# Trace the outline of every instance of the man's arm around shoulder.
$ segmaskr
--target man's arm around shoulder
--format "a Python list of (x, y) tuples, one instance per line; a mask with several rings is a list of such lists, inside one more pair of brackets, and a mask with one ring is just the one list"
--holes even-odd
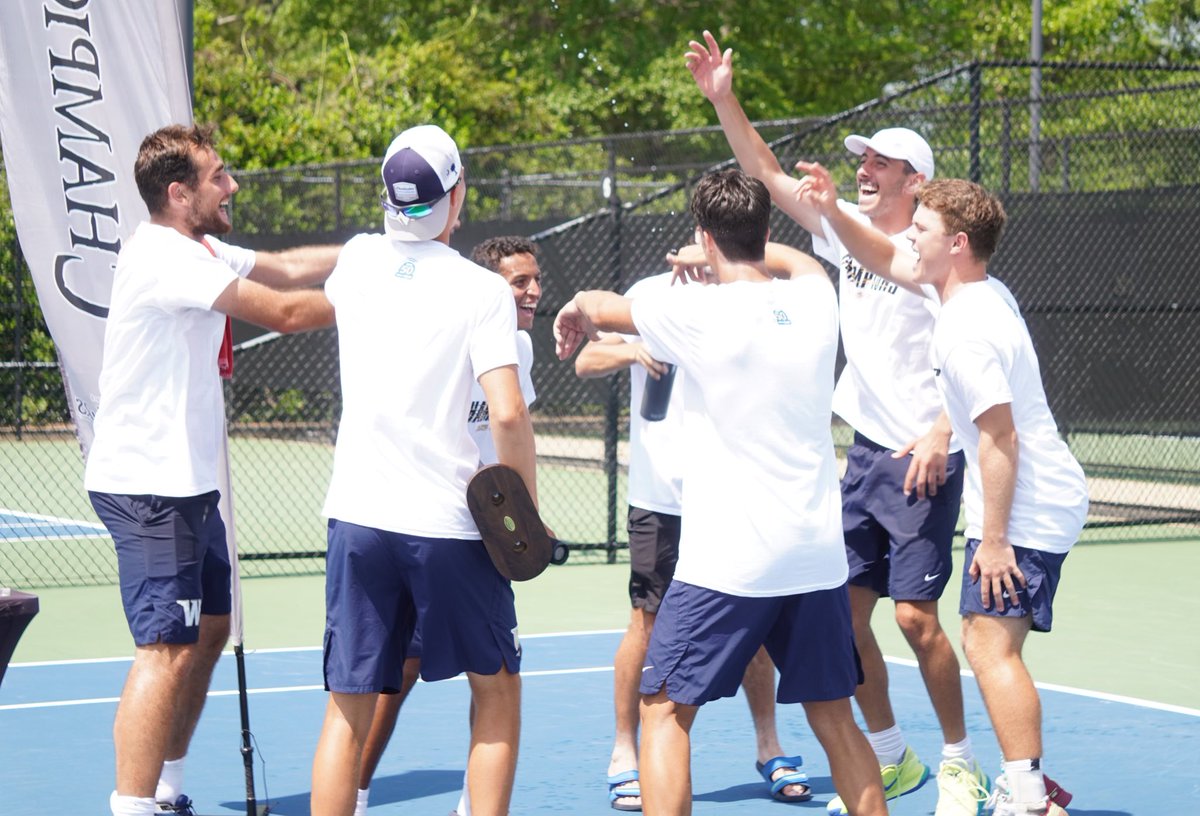
[(342, 245), (312, 245), (274, 252), (256, 252), (255, 265), (248, 277), (252, 280), (277, 289), (301, 288), (322, 284), (328, 278), (336, 264)]
[(324, 292), (318, 289), (304, 289), (280, 291), (247, 278), (238, 278), (232, 281), (212, 305), (212, 309), (238, 319), (282, 333), (290, 333), (332, 326), (334, 322), (334, 309)]

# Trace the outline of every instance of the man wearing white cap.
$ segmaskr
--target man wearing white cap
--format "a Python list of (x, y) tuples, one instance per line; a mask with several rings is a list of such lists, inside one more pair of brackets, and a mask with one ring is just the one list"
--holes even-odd
[[(838, 267), (841, 334), (847, 362), (837, 384), (832, 409), (855, 430), (842, 483), (843, 528), (850, 569), (850, 595), (855, 634), (865, 678), (854, 695), (868, 727), (868, 738), (878, 758), (888, 800), (919, 789), (931, 772), (905, 740), (890, 705), (886, 662), (869, 624), (880, 596), (893, 598), (896, 620), (916, 656), (943, 733), (937, 816), (975, 815), (990, 782), (975, 759), (965, 727), (958, 658), (938, 618), (937, 605), (952, 573), (951, 545), (960, 507), (964, 468), (961, 446), (953, 440), (928, 361), (936, 306), (919, 293), (872, 274), (848, 252), (819, 210), (796, 194), (799, 181), (786, 173), (746, 116), (732, 89), (732, 50), (721, 52), (713, 35), (706, 31), (704, 44), (693, 41), (686, 60), (696, 82), (716, 110), (726, 136), (743, 170), (766, 183), (774, 203), (812, 234), (814, 252)], [(912, 223), (918, 186), (935, 175), (932, 152), (922, 136), (906, 128), (887, 128), (868, 138), (852, 134), (844, 143), (859, 158), (857, 206), (841, 200), (841, 209), (889, 236), (905, 253), (911, 250), (902, 236)], [(847, 813), (840, 797), (828, 803), (831, 814)]]
[(516, 763), (520, 716), (520, 648), (512, 589), (488, 557), (466, 504), (466, 488), (480, 457), (466, 425), (474, 382), (485, 391), (497, 460), (518, 470), (536, 503), (533, 431), (518, 377), (517, 318), (512, 290), (502, 277), (461, 257), (447, 242), (466, 198), (464, 172), (456, 145), (442, 129), (429, 125), (404, 130), (389, 146), (382, 167), (385, 234), (361, 234), (346, 244), (325, 290), (337, 313), (343, 401), (333, 472), (324, 510), (329, 519), (326, 592), (325, 683), (331, 694), (313, 765), (312, 815), (347, 816), (354, 812), (361, 756), (379, 694), (400, 690), (405, 651), (419, 619), (422, 633), (421, 675), (428, 682), (467, 673), (475, 709), (467, 772), (475, 816), (502, 816), (508, 812)]

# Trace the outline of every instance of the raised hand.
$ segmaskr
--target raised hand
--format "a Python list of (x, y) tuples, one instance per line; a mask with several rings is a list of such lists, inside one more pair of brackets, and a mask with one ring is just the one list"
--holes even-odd
[(821, 163), (800, 161), (795, 164), (795, 169), (805, 174), (796, 187), (795, 194), (797, 202), (811, 206), (827, 216), (837, 209), (837, 189), (828, 170)]
[(722, 54), (714, 36), (707, 29), (703, 33), (706, 45), (693, 40), (689, 42), (690, 51), (684, 56), (688, 67), (701, 91), (710, 102), (715, 102), (720, 98), (732, 92), (732, 49), (728, 49)]

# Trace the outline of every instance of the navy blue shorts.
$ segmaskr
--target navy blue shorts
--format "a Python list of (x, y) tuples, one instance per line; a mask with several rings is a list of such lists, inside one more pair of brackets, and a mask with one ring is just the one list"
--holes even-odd
[(117, 555), (120, 590), (129, 628), (135, 643), (140, 646), (158, 643), (189, 644), (198, 641), (200, 614), (227, 615), (231, 610), (231, 570), (224, 526), (218, 508), (218, 491), (191, 497), (113, 494), (89, 491), (90, 502), (113, 539)]
[(630, 505), (628, 509), (628, 528), (630, 555), (630, 569), (629, 592), (632, 606), (653, 614), (657, 613), (674, 573), (678, 559), (681, 524), (681, 516), (648, 510)]
[(841, 483), (844, 537), (849, 565), (850, 584), (870, 588), (881, 596), (889, 596), (898, 601), (935, 601), (940, 598), (952, 574), (952, 542), (959, 515), (965, 467), (962, 451), (950, 455), (947, 462), (947, 479), (934, 496), (918, 500), (915, 490), (908, 496), (903, 495), (903, 483), (911, 458), (892, 459), (893, 452), (856, 433), (847, 454), (847, 469)]
[(1031, 631), (1048, 632), (1052, 629), (1053, 600), (1061, 575), (1061, 569), (1067, 553), (1053, 553), (1013, 546), (1017, 564), (1026, 580), (1026, 587), (1021, 587), (1017, 582), (1017, 598), (1015, 603), (1004, 591), (999, 607), (993, 596), (991, 608), (983, 605), (978, 580), (970, 577), (969, 570), (980, 541), (976, 539), (967, 539), (959, 610), (961, 615), (976, 614), (997, 617), (1019, 618), (1031, 615)]
[(427, 681), (447, 679), (465, 671), (485, 675), (497, 674), (503, 666), (515, 674), (521, 665), (513, 591), (509, 582), (497, 572), (480, 540), (436, 539), (385, 531), (332, 519), (328, 526), (324, 668), (326, 690), (344, 693), (398, 692), (403, 665), (419, 621), (421, 648), (421, 677)]
[(777, 702), (784, 703), (823, 701), (849, 698), (862, 681), (862, 672), (853, 633), (847, 587), (776, 597), (737, 597), (674, 580), (666, 594), (652, 632), (640, 688), (641, 694), (654, 695), (665, 686), (668, 698), (677, 704), (698, 705), (736, 693), (749, 662), (763, 644), (779, 670)]

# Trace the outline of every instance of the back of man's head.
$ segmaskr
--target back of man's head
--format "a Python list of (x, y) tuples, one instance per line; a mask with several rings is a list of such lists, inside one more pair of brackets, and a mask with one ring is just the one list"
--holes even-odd
[(1005, 210), (998, 198), (976, 183), (961, 179), (941, 179), (922, 184), (917, 193), (918, 203), (926, 208), (939, 214), (949, 236), (963, 231), (968, 237), (973, 257), (978, 261), (986, 264), (997, 249), (1007, 218)]
[(140, 195), (152, 215), (165, 211), (170, 183), (179, 182), (192, 188), (198, 183), (198, 172), (193, 156), (201, 150), (214, 148), (213, 126), (196, 126), (170, 125), (161, 128), (145, 137), (141, 143), (134, 167), (135, 180)]
[(385, 155), (381, 168), (384, 191), (381, 202), (385, 212), (385, 232), (394, 239), (406, 241), (433, 240), (443, 233), (454, 217), (449, 193), (463, 180), (463, 166), (456, 143), (443, 129), (435, 125), (420, 125), (401, 132), (391, 143)]
[(537, 245), (525, 237), (519, 236), (498, 236), (486, 240), (477, 245), (472, 251), (471, 258), (473, 262), (494, 272), (499, 272), (501, 262), (506, 258), (514, 255), (527, 254), (537, 257)]
[(735, 262), (757, 262), (763, 260), (768, 235), (771, 205), (769, 192), (761, 181), (748, 176), (739, 169), (732, 168), (707, 174), (701, 178), (693, 190), (689, 208), (697, 226), (710, 234), (718, 248), (727, 260)]

